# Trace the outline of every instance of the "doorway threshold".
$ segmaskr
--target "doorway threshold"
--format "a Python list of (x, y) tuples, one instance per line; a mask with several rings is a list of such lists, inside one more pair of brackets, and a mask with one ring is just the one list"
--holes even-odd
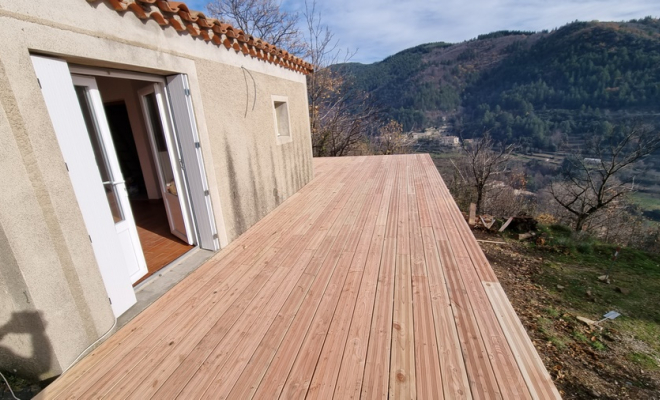
[(138, 285), (134, 288), (137, 301), (134, 305), (117, 319), (117, 329), (122, 327), (152, 304), (159, 298), (203, 264), (216, 253), (212, 251), (206, 250), (196, 247), (178, 258)]

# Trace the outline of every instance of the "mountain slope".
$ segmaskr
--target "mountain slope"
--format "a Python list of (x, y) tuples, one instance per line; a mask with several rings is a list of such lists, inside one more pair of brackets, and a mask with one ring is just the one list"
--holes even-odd
[(374, 101), (385, 109), (388, 117), (398, 120), (408, 130), (440, 125), (447, 119), (465, 136), (476, 135), (487, 129), (496, 137), (506, 140), (520, 139), (534, 147), (551, 149), (569, 141), (570, 135), (610, 134), (615, 123), (625, 116), (635, 115), (648, 120), (657, 120), (657, 106), (660, 102), (660, 21), (652, 18), (621, 23), (605, 22), (574, 22), (551, 32), (518, 32), (504, 31), (480, 36), (476, 39), (458, 44), (434, 43), (418, 46), (398, 53), (380, 62), (368, 65), (354, 63), (337, 65), (332, 67), (351, 79), (354, 87), (368, 92)]

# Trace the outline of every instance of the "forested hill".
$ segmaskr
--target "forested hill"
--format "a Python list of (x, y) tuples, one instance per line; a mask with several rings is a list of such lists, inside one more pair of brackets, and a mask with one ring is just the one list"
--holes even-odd
[(502, 31), (480, 36), (476, 39), (458, 44), (436, 43), (422, 45), (400, 52), (380, 62), (367, 65), (352, 63), (332, 66), (349, 79), (355, 88), (368, 92), (373, 100), (386, 110), (386, 116), (400, 121), (406, 130), (416, 130), (445, 124), (467, 137), (489, 130), (497, 138), (511, 140), (519, 139), (533, 147), (553, 149), (575, 136), (610, 133), (614, 125), (623, 118), (635, 117), (648, 121), (657, 121), (660, 114), (660, 19), (648, 18), (626, 22), (575, 22), (550, 32), (532, 32)]

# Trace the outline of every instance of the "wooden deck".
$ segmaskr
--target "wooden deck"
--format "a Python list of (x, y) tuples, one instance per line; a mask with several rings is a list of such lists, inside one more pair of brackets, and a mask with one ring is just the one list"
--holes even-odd
[(487, 399), (560, 398), (558, 393), (517, 316), (428, 155), (315, 159), (315, 179), (151, 306), (42, 392), (40, 398), (183, 399), (300, 399), (384, 399)]

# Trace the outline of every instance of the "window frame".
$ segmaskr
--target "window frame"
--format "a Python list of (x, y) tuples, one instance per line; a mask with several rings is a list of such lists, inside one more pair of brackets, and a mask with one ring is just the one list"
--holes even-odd
[[(271, 95), (271, 101), (273, 110), (273, 114), (274, 130), (277, 143), (279, 145), (292, 142), (293, 141), (289, 108), (289, 102), (287, 96), (275, 95)], [(282, 106), (286, 107), (285, 108), (286, 120), (286, 125), (288, 129), (288, 135), (284, 135), (280, 133), (280, 118), (278, 115), (278, 107)], [(281, 106), (277, 106), (278, 103), (283, 103)]]

